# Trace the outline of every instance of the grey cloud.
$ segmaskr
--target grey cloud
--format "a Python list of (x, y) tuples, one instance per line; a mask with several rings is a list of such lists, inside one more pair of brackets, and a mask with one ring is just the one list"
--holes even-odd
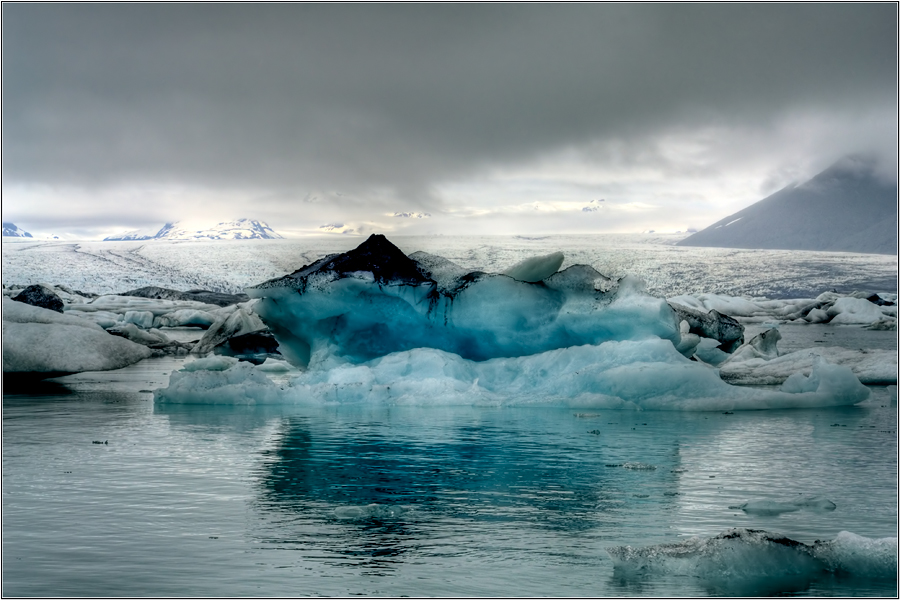
[[(744, 127), (766, 127), (786, 113), (896, 110), (896, 6), (892, 4), (384, 5), (336, 4), (8, 4), (3, 5), (3, 172), (5, 181), (100, 187), (131, 182), (176, 183), (219, 189), (237, 186), (267, 190), (302, 200), (311, 190), (338, 189), (365, 199), (378, 189), (391, 190), (407, 210), (440, 210), (430, 192), (435, 182), (468, 175), (490, 166), (529, 160), (550, 150), (606, 138), (638, 138), (663, 130), (722, 122)], [(896, 127), (865, 143), (878, 148), (896, 146)]]

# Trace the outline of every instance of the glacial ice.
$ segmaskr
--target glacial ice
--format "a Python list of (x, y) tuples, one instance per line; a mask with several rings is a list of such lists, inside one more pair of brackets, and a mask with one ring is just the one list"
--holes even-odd
[(861, 291), (843, 295), (833, 292), (825, 292), (814, 298), (776, 300), (764, 299), (748, 299), (707, 293), (695, 295), (680, 295), (669, 298), (670, 303), (687, 307), (704, 312), (714, 310), (732, 317), (743, 323), (774, 322), (827, 323), (850, 325), (872, 325), (878, 323), (879, 328), (896, 329), (897, 315), (896, 294), (883, 294), (882, 304), (867, 300), (872, 295)]
[(887, 314), (892, 312), (896, 315), (896, 311), (886, 310), (867, 300), (858, 298), (846, 297), (842, 297), (837, 299), (831, 307), (825, 312), (832, 317), (830, 322), (834, 324), (865, 324), (872, 323), (881, 319)]
[(862, 383), (872, 385), (897, 383), (897, 352), (888, 350), (849, 349), (838, 347), (823, 347), (799, 350), (782, 355), (777, 348), (777, 342), (781, 337), (777, 329), (773, 328), (762, 333), (727, 357), (717, 365), (722, 378), (731, 383), (743, 385), (775, 385), (784, 383), (791, 377), (800, 374), (809, 375), (817, 361), (824, 360), (831, 364), (848, 367)]
[(628, 546), (611, 547), (606, 550), (613, 560), (615, 569), (623, 574), (672, 574), (692, 576), (710, 582), (726, 585), (739, 585), (754, 581), (763, 582), (783, 578), (815, 576), (824, 571), (834, 572), (869, 578), (895, 578), (897, 573), (897, 538), (871, 539), (848, 532), (842, 532), (833, 540), (807, 544), (779, 535), (759, 530), (736, 528), (710, 538), (692, 538), (682, 542), (635, 548)]
[(342, 255), (326, 257), (283, 278), (272, 280), (246, 290), (250, 296), (262, 299), (255, 310), (274, 333), (286, 357), (299, 366), (364, 362), (387, 354), (419, 348), (435, 348), (473, 360), (531, 355), (554, 349), (615, 340), (667, 339), (678, 345), (681, 337), (674, 311), (663, 300), (645, 294), (640, 281), (627, 277), (615, 284), (590, 267), (578, 264), (536, 283), (523, 282), (506, 275), (477, 272), (468, 273), (440, 257), (407, 257), (382, 236), (373, 236), (357, 248)]
[(233, 337), (266, 329), (266, 326), (255, 313), (252, 306), (256, 302), (248, 302), (222, 308), (215, 312), (216, 320), (208, 329), (192, 350), (193, 354), (202, 355), (212, 351), (218, 345)]
[(99, 326), (86, 320), (3, 298), (2, 305), (3, 311), (2, 336), (4, 373), (60, 374), (117, 369), (132, 364), (150, 356), (152, 351), (142, 345), (136, 344), (124, 338), (110, 335)]
[(764, 500), (759, 500), (749, 501), (737, 506), (731, 508), (742, 510), (747, 513), (770, 516), (802, 510), (807, 510), (819, 512), (824, 512), (836, 510), (836, 505), (832, 502), (824, 498), (816, 497), (805, 497), (799, 499), (786, 501)]
[(64, 309), (66, 313), (92, 321), (106, 328), (128, 323), (132, 323), (144, 329), (166, 327), (198, 326), (208, 328), (220, 318), (220, 313), (230, 311), (232, 307), (226, 307), (189, 300), (174, 300), (113, 295), (106, 295), (84, 301), (67, 303)]
[[(157, 401), (181, 403), (212, 401), (221, 404), (231, 397), (242, 403), (291, 402), (306, 404), (471, 405), (532, 405), (645, 410), (742, 410), (830, 406), (855, 404), (868, 398), (869, 392), (846, 367), (817, 363), (798, 389), (787, 390), (734, 387), (722, 381), (714, 370), (679, 355), (669, 340), (653, 339), (642, 341), (625, 341), (563, 348), (528, 356), (472, 361), (441, 350), (422, 348), (393, 353), (359, 365), (343, 363), (327, 368), (313, 368), (300, 372), (284, 390), (265, 376), (263, 370), (242, 362), (221, 372), (183, 370), (173, 374), (169, 388), (157, 391)], [(213, 391), (218, 384), (226, 389), (220, 398)]]
[(154, 392), (155, 401), (159, 403), (196, 404), (257, 404), (283, 402), (285, 398), (280, 394), (281, 389), (264, 374), (249, 363), (241, 362), (229, 357), (211, 357), (189, 363), (181, 370), (172, 373), (168, 387), (159, 389)]
[[(173, 375), (169, 389), (157, 391), (158, 402), (203, 402), (212, 397), (218, 384), (227, 390), (210, 401), (330, 403), (533, 405), (650, 410), (743, 410), (848, 405), (864, 401), (870, 394), (849, 368), (817, 359), (806, 373), (794, 376), (780, 389), (761, 390), (728, 385), (710, 365), (687, 359), (698, 350), (708, 358), (724, 353), (696, 335), (665, 301), (646, 294), (639, 279), (628, 277), (613, 282), (591, 268), (577, 264), (533, 284), (504, 275), (466, 271), (444, 258), (418, 252), (407, 257), (382, 236), (373, 236), (354, 251), (326, 257), (283, 278), (269, 281), (248, 290), (255, 305), (229, 307), (233, 314), (210, 329), (194, 352), (202, 354), (212, 348), (219, 328), (234, 331), (261, 326), (253, 310), (270, 326), (286, 359), (302, 369), (286, 387), (273, 383), (262, 370), (241, 363), (220, 372), (184, 370)], [(764, 339), (744, 349), (744, 363), (778, 356), (775, 344)], [(558, 258), (542, 257), (528, 268), (547, 271)]]
[(558, 271), (564, 260), (564, 254), (561, 252), (555, 252), (544, 256), (532, 257), (524, 260), (503, 271), (503, 274), (519, 281), (534, 283), (542, 281)]

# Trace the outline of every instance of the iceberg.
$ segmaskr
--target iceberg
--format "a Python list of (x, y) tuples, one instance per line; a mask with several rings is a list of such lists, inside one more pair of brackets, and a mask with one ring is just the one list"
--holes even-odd
[(432, 347), (473, 361), (532, 355), (556, 349), (611, 341), (662, 338), (680, 344), (679, 319), (664, 300), (647, 295), (640, 281), (629, 276), (615, 283), (587, 265), (575, 265), (556, 273), (560, 257), (551, 255), (513, 271), (519, 276), (530, 278), (551, 273), (540, 282), (526, 282), (504, 274), (465, 271), (446, 259), (420, 253), (408, 257), (382, 235), (373, 235), (357, 248), (341, 255), (330, 255), (291, 274), (247, 289), (247, 294), (260, 300), (254, 310), (273, 332), (286, 358), (298, 366), (364, 362), (396, 352)]
[[(506, 274), (467, 271), (445, 258), (418, 252), (407, 256), (382, 236), (375, 235), (348, 253), (327, 256), (284, 277), (271, 280), (246, 290), (253, 300), (253, 312), (239, 306), (221, 327), (211, 327), (200, 354), (219, 340), (219, 329), (233, 333), (268, 325), (284, 358), (298, 370), (288, 386), (276, 385), (265, 374), (275, 370), (240, 364), (219, 371), (187, 370), (173, 374), (170, 388), (156, 392), (157, 402), (294, 402), (310, 404), (535, 405), (643, 410), (744, 410), (849, 405), (864, 401), (870, 394), (848, 367), (816, 360), (807, 373), (785, 378), (783, 387), (763, 390), (729, 385), (711, 365), (688, 359), (699, 349), (707, 358), (714, 351), (665, 300), (648, 295), (640, 280), (628, 276), (615, 281), (582, 264), (556, 272), (562, 257), (551, 255), (520, 263), (514, 272), (537, 282), (522, 281)], [(742, 330), (719, 318), (714, 326), (742, 336)], [(774, 342), (756, 348), (774, 351)], [(216, 396), (216, 385), (226, 391)]]

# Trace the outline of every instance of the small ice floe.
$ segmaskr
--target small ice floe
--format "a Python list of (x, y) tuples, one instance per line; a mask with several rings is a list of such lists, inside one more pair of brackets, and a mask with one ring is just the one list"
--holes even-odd
[(13, 301), (4, 297), (2, 302), (3, 373), (13, 373), (49, 376), (80, 372), (118, 369), (137, 362), (152, 355), (150, 349), (127, 339), (110, 335), (95, 323), (51, 310)]
[(185, 363), (181, 370), (185, 372), (202, 371), (223, 371), (230, 368), (240, 362), (236, 358), (224, 356), (209, 356), (211, 357), (202, 358), (189, 362)]
[(727, 587), (735, 586), (746, 591), (761, 583), (777, 587), (782, 582), (814, 577), (824, 571), (871, 578), (895, 578), (897, 571), (897, 537), (873, 539), (842, 531), (833, 541), (817, 541), (812, 544), (807, 544), (779, 535), (760, 530), (736, 528), (710, 538), (695, 537), (681, 542), (642, 547), (621, 546), (606, 548), (619, 575), (673, 574), (696, 577), (707, 582)]
[(402, 507), (394, 505), (383, 505), (374, 503), (363, 506), (345, 506), (334, 509), (334, 516), (339, 519), (346, 520), (377, 520), (381, 521), (399, 518), (405, 512)]
[(172, 373), (168, 387), (157, 389), (154, 393), (154, 399), (156, 403), (187, 404), (252, 404), (275, 403), (283, 401), (282, 389), (251, 364), (246, 362), (239, 362), (236, 358), (221, 356), (213, 356), (188, 363), (182, 370)]
[(784, 501), (762, 500), (749, 501), (736, 506), (730, 506), (729, 509), (736, 509), (743, 510), (745, 513), (766, 516), (773, 516), (785, 513), (806, 510), (817, 512), (827, 512), (836, 510), (836, 505), (832, 502), (824, 498), (816, 497), (809, 497), (794, 500)]
[(291, 371), (293, 368), (287, 361), (274, 358), (268, 356), (263, 363), (256, 366), (257, 370), (273, 373), (282, 373)]

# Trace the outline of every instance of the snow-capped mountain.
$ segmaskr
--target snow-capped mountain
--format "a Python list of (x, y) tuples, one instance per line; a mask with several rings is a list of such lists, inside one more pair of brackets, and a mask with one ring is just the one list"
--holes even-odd
[(102, 241), (137, 241), (155, 239), (161, 230), (135, 230), (112, 236), (107, 237)]
[(348, 225), (344, 225), (343, 223), (330, 223), (328, 224), (322, 225), (317, 229), (327, 232), (334, 233), (351, 234), (356, 231)]
[(281, 235), (277, 233), (266, 223), (261, 221), (241, 218), (233, 221), (222, 222), (210, 228), (201, 230), (190, 230), (179, 226), (179, 222), (167, 223), (155, 233), (151, 231), (133, 231), (105, 238), (104, 241), (132, 241), (155, 240), (224, 240), (247, 239), (284, 239)]
[(2, 237), (22, 237), (33, 238), (32, 234), (23, 230), (17, 226), (13, 223), (7, 222), (2, 222)]

